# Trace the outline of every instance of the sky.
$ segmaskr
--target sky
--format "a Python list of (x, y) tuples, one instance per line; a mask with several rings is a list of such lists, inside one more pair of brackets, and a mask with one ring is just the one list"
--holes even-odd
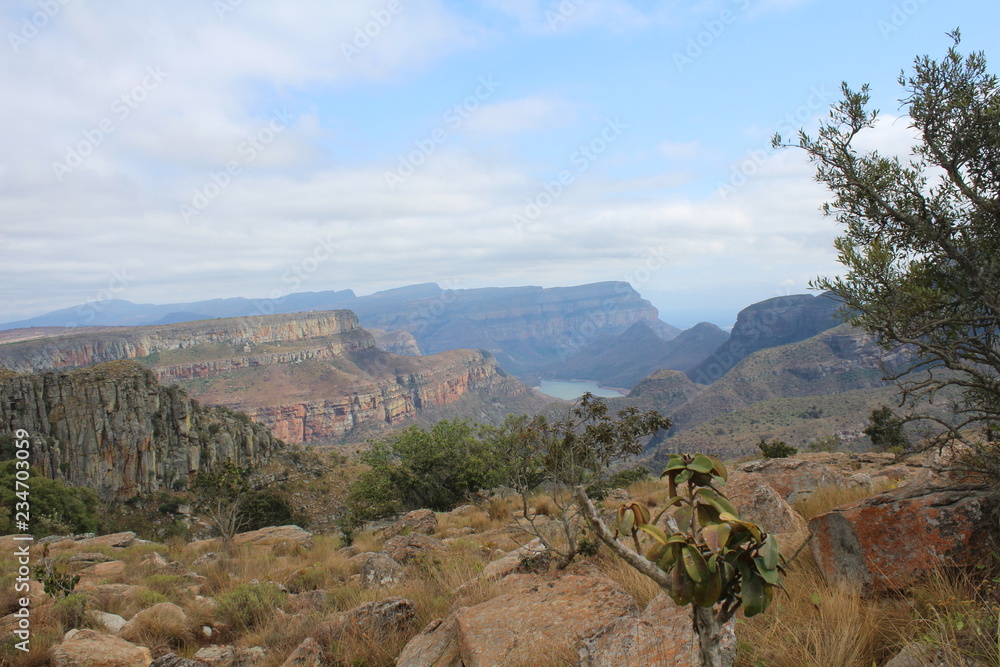
[(0, 323), (115, 297), (139, 303), (173, 303), (220, 297), (269, 298), (293, 292), (352, 289), (358, 294), (431, 281), (449, 289), (525, 285), (556, 286), (626, 280), (678, 327), (706, 320), (725, 326), (748, 303), (807, 290), (810, 279), (839, 272), (833, 244), (838, 225), (818, 210), (827, 197), (801, 150), (772, 150), (771, 135), (815, 128), (839, 97), (840, 82), (869, 85), (882, 122), (863, 139), (865, 146), (904, 156), (913, 142), (896, 78), (920, 54), (942, 57), (951, 43), (945, 33), (960, 26), (963, 51), (983, 50), (992, 64), (1000, 57), (1000, 6), (992, 2), (921, 0), (707, 0), (694, 2), (606, 0), (379, 0), (266, 2), (262, 0), (5, 0), (0, 15)]

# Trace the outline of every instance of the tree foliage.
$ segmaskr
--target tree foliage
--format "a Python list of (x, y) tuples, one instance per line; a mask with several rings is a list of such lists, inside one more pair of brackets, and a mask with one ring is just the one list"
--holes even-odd
[(481, 489), (493, 487), (503, 482), (505, 468), (491, 439), (483, 436), (491, 429), (476, 426), (467, 420), (449, 421), (444, 419), (428, 430), (414, 425), (393, 437), (375, 444), (360, 457), (368, 467), (351, 487), (340, 522), (341, 529), (347, 534), (366, 521), (387, 517), (407, 509), (426, 508), (438, 511), (448, 510)]
[[(502, 459), (507, 462), (506, 475), (522, 500), (522, 527), (542, 541), (548, 551), (556, 556), (558, 567), (566, 567), (578, 554), (585, 520), (573, 492), (578, 487), (600, 485), (608, 468), (613, 463), (642, 452), (643, 439), (669, 427), (671, 422), (656, 411), (641, 412), (635, 408), (626, 408), (611, 417), (606, 403), (586, 392), (565, 419), (551, 422), (540, 416), (528, 421), (527, 417), (509, 418), (497, 435)], [(561, 539), (557, 542), (549, 532), (543, 531), (530, 511), (529, 497), (540, 485), (544, 485), (557, 508), (556, 517), (561, 529)]]
[[(93, 489), (68, 486), (63, 482), (41, 476), (33, 467), (28, 470), (28, 494), (23, 499), (16, 495), (18, 490), (16, 486), (17, 461), (10, 460), (0, 464), (0, 534), (7, 534), (28, 532), (36, 537), (43, 537), (48, 535), (92, 532), (96, 530), (98, 522), (96, 511), (98, 502), (97, 494)], [(28, 505), (30, 517), (28, 531), (19, 530), (16, 525), (16, 512), (19, 502)]]
[(875, 450), (881, 452), (892, 452), (898, 454), (904, 453), (909, 447), (909, 440), (903, 429), (904, 423), (894, 416), (892, 410), (887, 406), (883, 406), (872, 411), (868, 424), (863, 432), (871, 441)]
[(775, 537), (764, 532), (756, 524), (740, 519), (737, 510), (719, 489), (729, 476), (726, 466), (717, 458), (700, 454), (673, 454), (669, 459), (663, 474), (668, 483), (668, 497), (661, 512), (655, 517), (645, 504), (634, 502), (618, 507), (612, 534), (579, 486), (576, 493), (596, 534), (619, 556), (638, 571), (654, 580), (680, 606), (691, 605), (694, 629), (698, 635), (702, 662), (706, 665), (721, 665), (727, 662), (721, 648), (723, 628), (741, 606), (748, 617), (762, 613), (771, 602), (783, 571), (779, 546)]
[[(905, 348), (910, 360), (889, 374), (902, 388), (902, 406), (907, 407), (906, 419), (930, 419), (944, 427), (946, 437), (963, 439), (968, 429), (1000, 422), (1000, 196), (1000, 88), (982, 53), (960, 54), (958, 30), (951, 34), (954, 43), (941, 61), (924, 56), (915, 59), (912, 72), (898, 76), (905, 93), (900, 101), (918, 141), (906, 160), (873, 151), (864, 153), (856, 148), (856, 140), (875, 125), (880, 112), (869, 107), (869, 86), (856, 91), (843, 84), (843, 100), (834, 106), (815, 137), (800, 131), (797, 143), (816, 166), (816, 179), (827, 186), (834, 198), (823, 209), (846, 228), (835, 244), (846, 273), (838, 277), (817, 279), (813, 286), (831, 291), (845, 303), (851, 324), (862, 327), (888, 349)], [(920, 406), (922, 400), (942, 400), (941, 389), (955, 387), (961, 398), (951, 402), (952, 415), (932, 414)], [(1000, 460), (994, 457), (994, 472), (1000, 473)]]

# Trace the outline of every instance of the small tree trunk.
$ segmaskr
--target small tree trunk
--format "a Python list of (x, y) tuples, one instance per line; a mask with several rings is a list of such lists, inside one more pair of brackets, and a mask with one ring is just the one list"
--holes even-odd
[(734, 652), (724, 645), (724, 625), (717, 620), (713, 609), (693, 605), (693, 626), (699, 642), (699, 652), (703, 667), (730, 667), (734, 659)]

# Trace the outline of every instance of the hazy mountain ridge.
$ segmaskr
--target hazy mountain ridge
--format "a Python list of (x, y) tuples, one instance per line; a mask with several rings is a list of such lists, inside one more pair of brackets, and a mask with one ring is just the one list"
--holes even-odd
[(702, 323), (680, 333), (668, 340), (664, 340), (644, 321), (639, 321), (621, 334), (601, 336), (571, 359), (544, 369), (542, 373), (543, 377), (554, 379), (583, 379), (594, 380), (604, 386), (630, 388), (644, 378), (661, 369), (689, 371), (703, 361), (728, 339), (728, 334), (711, 323)]
[(658, 320), (658, 311), (625, 282), (604, 282), (587, 285), (553, 288), (529, 287), (460, 289), (444, 289), (433, 283), (415, 285), (358, 297), (350, 290), (292, 294), (276, 299), (217, 299), (199, 302), (158, 305), (143, 305), (114, 300), (65, 309), (27, 320), (0, 325), (0, 329), (37, 326), (148, 325), (177, 322), (185, 318), (256, 317), (298, 312), (351, 309), (365, 328), (410, 332), (423, 353), (432, 354), (451, 349), (485, 349), (493, 353), (508, 372), (523, 374), (571, 357), (601, 334), (618, 334), (640, 320), (647, 322), (663, 337), (670, 338), (680, 331)]
[(815, 295), (804, 294), (777, 297), (753, 304), (740, 311), (729, 337), (714, 353), (687, 373), (695, 383), (708, 385), (721, 378), (742, 360), (756, 351), (804, 340), (838, 325), (842, 322), (838, 314), (842, 305), (828, 294)]

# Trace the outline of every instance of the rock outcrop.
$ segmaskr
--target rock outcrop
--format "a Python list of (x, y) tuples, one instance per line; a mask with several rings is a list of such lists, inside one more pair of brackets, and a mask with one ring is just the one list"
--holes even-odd
[[(272, 363), (278, 360), (290, 362), (324, 351), (331, 357), (349, 351), (375, 347), (375, 339), (361, 328), (356, 316), (349, 311), (320, 312), (235, 318), (97, 332), (67, 333), (54, 337), (0, 345), (0, 366), (21, 373), (78, 368), (116, 360), (139, 359), (147, 365), (157, 367), (158, 377), (168, 380), (204, 375), (208, 371), (199, 371), (197, 362), (161, 365), (158, 359), (170, 353), (215, 345), (215, 358), (229, 362), (229, 366), (220, 366), (216, 371)], [(272, 350), (262, 356), (253, 354), (254, 347), (293, 344), (312, 340), (322, 340), (323, 344), (308, 349)], [(184, 354), (174, 354), (173, 358), (182, 358)]]
[(460, 607), (445, 619), (433, 622), (407, 644), (397, 660), (398, 667), (449, 666), (483, 667), (506, 664), (534, 664), (545, 658), (575, 658), (582, 642), (624, 616), (638, 616), (638, 610), (634, 600), (615, 583), (602, 577), (569, 575), (554, 579), (537, 575), (515, 575), (503, 579), (504, 594), (472, 607)]
[(90, 667), (96, 665), (107, 667), (147, 667), (153, 661), (148, 648), (136, 645), (114, 636), (86, 629), (74, 629), (67, 633), (63, 640), (52, 649), (52, 664), (56, 667)]
[(826, 580), (850, 583), (868, 590), (903, 589), (935, 567), (969, 567), (983, 562), (983, 555), (993, 550), (998, 533), (995, 517), (998, 501), (994, 490), (983, 484), (957, 483), (943, 479), (925, 478), (885, 493), (850, 504), (813, 518), (808, 524), (813, 536), (810, 546), (817, 563)]
[(254, 423), (246, 416), (224, 409), (202, 408), (178, 388), (159, 385), (152, 373), (132, 361), (117, 361), (71, 372), (0, 375), (0, 425), (7, 433), (20, 428), (31, 434), (31, 463), (45, 476), (66, 481), (73, 485), (94, 488), (103, 500), (127, 498), (186, 483), (191, 474), (226, 460), (246, 467), (260, 464), (281, 449), (281, 444), (265, 427)]

